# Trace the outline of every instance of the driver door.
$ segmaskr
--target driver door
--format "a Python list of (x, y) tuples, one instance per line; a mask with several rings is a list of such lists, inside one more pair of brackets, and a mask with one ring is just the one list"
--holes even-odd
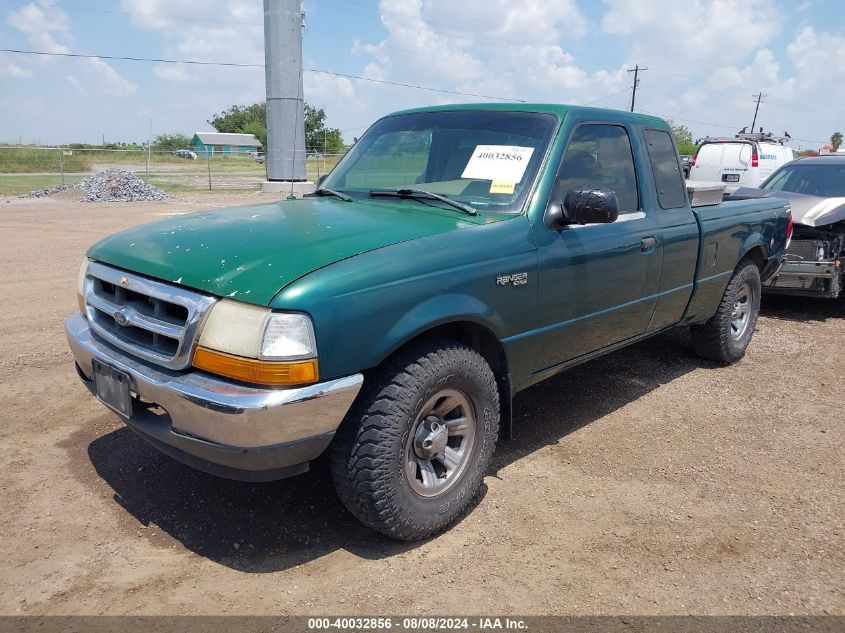
[(561, 202), (569, 190), (589, 187), (615, 191), (619, 202), (620, 214), (616, 221), (608, 224), (570, 225), (560, 231), (552, 230), (541, 223), (534, 227), (538, 246), (539, 272), (538, 323), (540, 335), (536, 348), (539, 352), (535, 374), (584, 355), (644, 333), (653, 313), (660, 278), (662, 247), (659, 241), (654, 214), (643, 208), (633, 153), (639, 146), (639, 139), (624, 126), (604, 123), (584, 123), (574, 129), (561, 162), (551, 200)]

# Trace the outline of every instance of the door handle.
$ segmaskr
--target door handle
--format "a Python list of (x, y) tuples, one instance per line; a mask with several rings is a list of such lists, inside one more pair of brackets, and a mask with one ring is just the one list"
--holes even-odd
[(648, 252), (652, 251), (656, 246), (658, 240), (654, 237), (646, 237), (641, 240), (641, 251)]

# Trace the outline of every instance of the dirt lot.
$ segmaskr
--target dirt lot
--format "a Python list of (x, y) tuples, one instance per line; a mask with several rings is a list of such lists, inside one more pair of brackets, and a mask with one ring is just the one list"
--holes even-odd
[(0, 199), (0, 259), (4, 269), (0, 318), (0, 443), (1, 614), (249, 613), (748, 614), (845, 614), (845, 428), (843, 424), (845, 309), (842, 304), (768, 299), (747, 359), (732, 368), (720, 368), (697, 360), (689, 350), (685, 332), (674, 332), (583, 366), (519, 395), (515, 404), (516, 440), (500, 445), (484, 496), (458, 526), (440, 537), (415, 545), (394, 543), (359, 526), (336, 501), (324, 469), (277, 483), (249, 484), (216, 479), (177, 464), (141, 442), (79, 384), (64, 338), (63, 319), (75, 309), (75, 281), (82, 252), (94, 240), (120, 229), (173, 214), (239, 202), (272, 199), (256, 195), (192, 197), (164, 203), (87, 205), (68, 201)]

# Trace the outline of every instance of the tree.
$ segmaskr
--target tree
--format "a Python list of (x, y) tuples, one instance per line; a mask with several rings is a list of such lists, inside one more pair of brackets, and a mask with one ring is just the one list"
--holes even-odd
[(837, 131), (830, 137), (832, 147), (834, 152), (838, 151), (843, 142), (843, 137), (842, 133)]
[(691, 131), (684, 125), (674, 123), (670, 118), (667, 122), (670, 126), (677, 145), (679, 153), (683, 155), (692, 155), (696, 153), (697, 147), (694, 141)]
[[(246, 106), (235, 105), (213, 116), (207, 122), (219, 132), (255, 134), (266, 148), (267, 137), (266, 104), (262, 102)], [(335, 128), (327, 128), (325, 124), (326, 114), (322, 108), (318, 109), (306, 103), (304, 104), (305, 142), (306, 149), (310, 152), (333, 153), (341, 153), (345, 148), (340, 130)]]
[(153, 145), (153, 149), (160, 151), (175, 151), (181, 149), (187, 149), (191, 147), (192, 138), (183, 134), (177, 134), (163, 134), (156, 136)]
[(326, 114), (322, 108), (318, 109), (305, 102), (305, 144), (307, 151), (332, 154), (341, 152), (345, 149), (340, 130), (335, 128), (327, 128), (325, 124)]
[(249, 123), (257, 123), (266, 129), (266, 107), (264, 103), (256, 103), (248, 106), (243, 106), (235, 105), (219, 113), (212, 116), (207, 122), (219, 132), (224, 133), (242, 133), (243, 127)]
[(258, 138), (262, 145), (265, 149), (267, 145), (267, 128), (258, 121), (249, 121), (236, 130), (240, 133), (249, 134), (253, 134)]

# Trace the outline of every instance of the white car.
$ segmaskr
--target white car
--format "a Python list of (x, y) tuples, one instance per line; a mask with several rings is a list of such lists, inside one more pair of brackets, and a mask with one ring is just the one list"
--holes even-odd
[(768, 134), (740, 134), (734, 139), (704, 139), (691, 161), (689, 180), (724, 183), (728, 194), (740, 187), (758, 187), (780, 167), (798, 157), (797, 151), (783, 144), (788, 137), (777, 139)]

